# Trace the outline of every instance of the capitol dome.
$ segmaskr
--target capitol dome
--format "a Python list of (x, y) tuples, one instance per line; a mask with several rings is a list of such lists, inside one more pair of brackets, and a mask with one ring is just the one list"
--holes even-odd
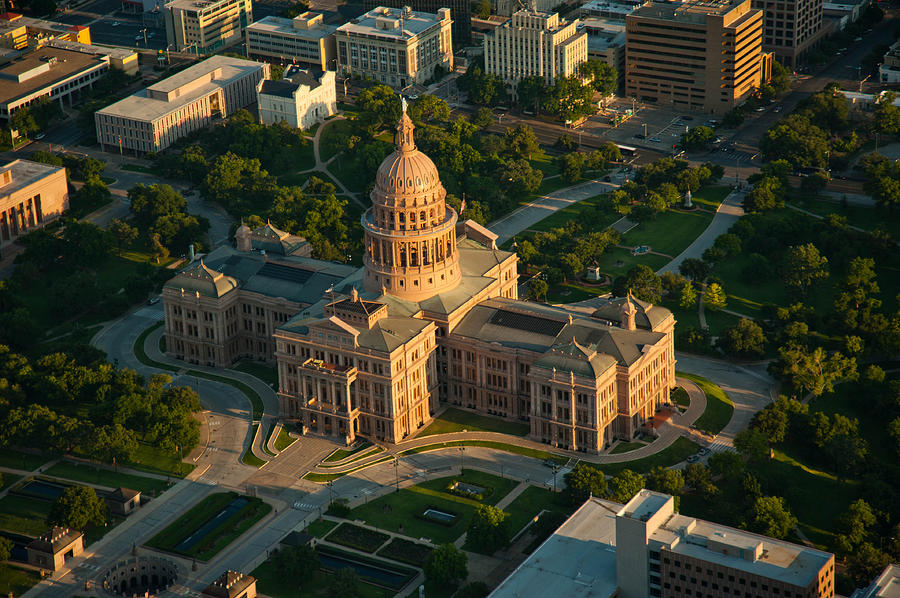
[(371, 194), (372, 206), (362, 217), (366, 248), (365, 263), (365, 286), (368, 291), (386, 293), (413, 301), (420, 301), (455, 287), (461, 279), (456, 248), (455, 228), (458, 217), (454, 209), (445, 203), (446, 193), (435, 165), (429, 157), (417, 149), (413, 135), (414, 127), (403, 100), (403, 112), (397, 124), (396, 150), (383, 161), (377, 172), (375, 186)]

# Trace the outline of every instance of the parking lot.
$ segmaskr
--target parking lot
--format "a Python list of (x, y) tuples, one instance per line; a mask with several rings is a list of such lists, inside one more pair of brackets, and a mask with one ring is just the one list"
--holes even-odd
[(123, 12), (120, 0), (94, 0), (57, 15), (55, 19), (64, 23), (89, 26), (91, 30), (91, 38), (94, 43), (136, 48), (164, 49), (166, 45), (165, 28), (161, 27), (162, 21), (145, 23), (141, 15)]

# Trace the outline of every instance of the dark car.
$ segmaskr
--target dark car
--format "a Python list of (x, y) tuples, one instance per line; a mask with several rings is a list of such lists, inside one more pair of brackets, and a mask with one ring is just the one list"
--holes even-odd
[(694, 120), (693, 117), (685, 115), (681, 116), (680, 115), (680, 119), (684, 121), (692, 121)]
[(604, 176), (604, 182), (611, 182), (611, 178), (608, 174), (607, 176)]
[(641, 140), (645, 139), (646, 138), (645, 135), (641, 134), (636, 134), (635, 133), (634, 138)]

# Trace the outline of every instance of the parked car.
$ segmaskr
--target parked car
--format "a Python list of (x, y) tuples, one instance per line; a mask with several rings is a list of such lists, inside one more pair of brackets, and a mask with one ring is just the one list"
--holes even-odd
[(700, 460), (700, 457), (695, 454), (696, 455), (691, 455), (685, 460), (690, 463), (695, 463)]
[(148, 305), (152, 305), (156, 304), (160, 301), (160, 297), (156, 296), (158, 297), (153, 297), (148, 300)]
[(709, 455), (712, 451), (708, 448), (704, 447), (698, 451), (698, 455), (703, 456)]
[(612, 179), (611, 178), (609, 175), (605, 175), (603, 180), (605, 181), (603, 182), (611, 182)]
[(680, 119), (684, 121), (692, 121), (694, 120), (693, 117), (685, 115), (681, 116), (680, 115)]
[(658, 137), (651, 137), (649, 140), (649, 141), (657, 143), (661, 142), (661, 139)]
[(636, 134), (635, 133), (634, 138), (641, 140), (645, 139), (645, 135), (641, 134)]
[(42, 132), (38, 133), (34, 136), (35, 141), (36, 140), (39, 140), (44, 139), (46, 135)]
[(114, 27), (116, 27), (120, 25), (121, 24), (117, 21), (114, 21), (111, 26)]
[(783, 106), (781, 105), (776, 105), (773, 109), (773, 110), (775, 113), (779, 113), (783, 110)]

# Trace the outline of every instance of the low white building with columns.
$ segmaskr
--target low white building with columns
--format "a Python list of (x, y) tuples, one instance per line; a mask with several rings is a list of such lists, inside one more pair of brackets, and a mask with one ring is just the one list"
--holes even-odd
[(262, 80), (257, 84), (258, 108), (260, 122), (267, 125), (274, 124), (285, 121), (289, 126), (308, 130), (337, 112), (335, 72), (304, 69), (292, 66), (286, 69), (283, 77), (280, 81)]

